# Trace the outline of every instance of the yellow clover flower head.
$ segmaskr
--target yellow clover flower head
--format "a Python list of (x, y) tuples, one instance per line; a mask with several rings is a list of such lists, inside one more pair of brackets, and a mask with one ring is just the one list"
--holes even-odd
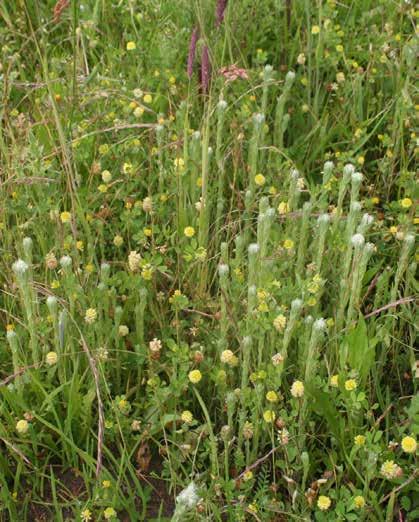
[(412, 436), (406, 436), (402, 439), (401, 444), (402, 450), (406, 453), (415, 453), (417, 449), (417, 443), (416, 439)]
[(128, 43), (127, 41), (126, 47), (127, 51), (132, 51), (136, 49), (136, 43), (133, 41), (129, 41)]
[(27, 420), (23, 419), (22, 419), (18, 421), (16, 425), (16, 431), (20, 434), (22, 435), (27, 433), (29, 429), (29, 424)]
[(58, 360), (58, 356), (56, 352), (52, 351), (51, 351), (47, 353), (46, 358), (46, 363), (51, 366), (55, 365), (56, 364)]
[(325, 511), (329, 509), (331, 505), (331, 500), (328, 496), (322, 495), (320, 495), (318, 499), (317, 504), (318, 508), (322, 511)]
[(195, 229), (191, 226), (186, 226), (184, 230), (184, 235), (189, 238), (192, 238), (195, 234)]
[(202, 374), (201, 374), (200, 370), (193, 370), (189, 372), (188, 377), (189, 379), (192, 384), (196, 384), (200, 382), (202, 378)]
[(264, 175), (260, 173), (256, 175), (254, 179), (257, 186), (263, 186), (265, 184), (266, 180)]
[(365, 505), (366, 504), (365, 499), (363, 496), (359, 495), (354, 498), (354, 504), (355, 508), (360, 509), (362, 509)]
[(350, 379), (346, 380), (344, 385), (346, 390), (348, 391), (352, 391), (356, 389), (357, 387), (357, 383), (355, 379)]
[(97, 316), (97, 312), (95, 308), (88, 308), (85, 313), (85, 322), (88, 324), (93, 324), (96, 320)]
[(298, 380), (295, 380), (291, 387), (291, 395), (296, 398), (299, 398), (303, 396), (304, 394), (304, 385), (302, 381)]
[(361, 446), (365, 445), (366, 439), (367, 438), (363, 435), (356, 435), (354, 438), (354, 442), (356, 446)]
[(411, 207), (412, 205), (412, 200), (410, 198), (406, 197), (400, 201), (401, 206), (406, 209)]
[(193, 414), (188, 410), (186, 410), (181, 413), (181, 419), (184, 423), (188, 424), (192, 423), (193, 419)]
[(263, 413), (263, 417), (265, 421), (265, 422), (270, 423), (274, 422), (276, 417), (276, 415), (274, 411), (272, 410), (267, 410)]
[(62, 211), (60, 215), (61, 222), (65, 224), (65, 223), (69, 223), (71, 220), (71, 213), (67, 211)]
[(112, 518), (116, 517), (116, 513), (117, 514), (114, 508), (110, 507), (109, 507), (105, 509), (103, 513), (105, 519), (108, 520), (112, 519)]

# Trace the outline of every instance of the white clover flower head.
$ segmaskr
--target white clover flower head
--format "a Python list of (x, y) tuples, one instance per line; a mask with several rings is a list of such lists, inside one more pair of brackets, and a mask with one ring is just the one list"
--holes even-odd
[(291, 303), (291, 309), (294, 310), (300, 310), (303, 304), (303, 302), (301, 299), (297, 298), (298, 299), (294, 299)]
[(333, 170), (334, 166), (334, 163), (331, 161), (326, 161), (324, 164), (324, 171), (329, 171)]
[(257, 243), (253, 243), (249, 245), (248, 249), (248, 253), (251, 255), (256, 255), (259, 251), (259, 245)]
[(274, 70), (273, 69), (272, 65), (268, 64), (266, 66), (265, 64), (264, 70), (266, 73), (270, 73)]
[(326, 224), (330, 222), (330, 218), (329, 214), (325, 213), (324, 213), (319, 216), (317, 221), (318, 221), (319, 224)]
[(305, 321), (304, 319), (305, 324), (309, 325), (312, 324), (312, 323), (314, 319), (311, 315), (308, 315), (305, 319)]
[(200, 140), (201, 136), (201, 134), (199, 130), (195, 131), (194, 131), (192, 135), (192, 139), (197, 141)]
[(355, 166), (349, 163), (345, 165), (343, 169), (343, 174), (346, 176), (351, 176), (355, 171)]
[(292, 71), (288, 71), (285, 78), (285, 82), (288, 83), (293, 83), (295, 79), (296, 74), (295, 73), (295, 72), (291, 70)]
[(229, 272), (229, 267), (227, 264), (223, 263), (222, 263), (218, 266), (218, 270), (219, 276), (223, 276), (228, 274)]
[(260, 113), (256, 113), (255, 115), (254, 113), (253, 119), (254, 123), (259, 126), (263, 124), (265, 120), (265, 118), (264, 114)]
[(353, 174), (352, 172), (351, 178), (352, 182), (356, 184), (357, 183), (361, 183), (363, 179), (363, 177), (362, 173), (358, 172), (354, 172)]
[(224, 111), (227, 107), (227, 102), (225, 100), (221, 99), (221, 101), (220, 99), (217, 105), (217, 108), (222, 111)]
[(353, 201), (355, 202), (352, 202), (350, 208), (352, 212), (359, 212), (361, 209), (361, 204), (357, 201)]
[(364, 245), (365, 241), (365, 239), (363, 235), (359, 233), (357, 233), (352, 236), (351, 241), (352, 245), (356, 248), (357, 247), (361, 247)]
[(314, 322), (313, 327), (315, 330), (322, 331), (326, 329), (327, 327), (326, 321), (322, 318), (319, 318)]
[(67, 268), (71, 267), (72, 263), (72, 260), (70, 256), (66, 255), (65, 255), (60, 258), (60, 264), (62, 268)]
[(365, 244), (365, 251), (369, 254), (371, 254), (376, 251), (376, 247), (374, 243), (370, 242), (369, 242)]
[(192, 482), (183, 490), (182, 490), (176, 498), (176, 503), (182, 505), (190, 510), (192, 508), (198, 503), (199, 499), (197, 487), (194, 482)]
[(213, 148), (209, 146), (208, 149), (208, 156), (212, 156), (213, 152)]
[(159, 123), (156, 127), (156, 133), (160, 133), (164, 130), (164, 126), (160, 124)]
[(23, 276), (27, 271), (29, 267), (27, 263), (23, 260), (19, 259), (13, 263), (12, 268), (14, 272), (17, 276)]

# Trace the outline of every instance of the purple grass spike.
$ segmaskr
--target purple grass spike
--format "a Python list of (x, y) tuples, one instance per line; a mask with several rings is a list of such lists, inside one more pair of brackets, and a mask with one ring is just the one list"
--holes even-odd
[(191, 79), (193, 74), (193, 67), (195, 58), (196, 48), (197, 43), (199, 36), (199, 31), (198, 27), (195, 27), (192, 33), (189, 48), (188, 58), (187, 65), (187, 72), (189, 79)]
[(201, 62), (201, 83), (202, 91), (205, 95), (208, 91), (210, 78), (211, 68), (209, 58), (209, 51), (207, 46), (204, 46), (202, 51)]
[(216, 16), (216, 27), (218, 28), (222, 23), (224, 19), (224, 16), (227, 3), (227, 0), (217, 0), (215, 18)]

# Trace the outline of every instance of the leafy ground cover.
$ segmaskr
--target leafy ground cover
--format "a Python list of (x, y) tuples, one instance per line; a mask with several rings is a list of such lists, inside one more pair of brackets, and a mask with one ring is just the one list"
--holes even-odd
[(21, 1), (0, 3), (1, 80), (0, 183), (0, 504), (2, 520), (261, 521), (312, 520), (416, 521), (419, 517), (417, 446), (419, 419), (417, 335), (416, 162), (417, 153), (415, 68), (418, 10), (411, 1), (209, 0)]

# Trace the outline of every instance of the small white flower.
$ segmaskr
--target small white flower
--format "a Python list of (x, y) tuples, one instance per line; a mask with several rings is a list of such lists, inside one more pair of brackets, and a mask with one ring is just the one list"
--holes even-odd
[(192, 139), (197, 141), (200, 140), (201, 135), (200, 131), (196, 130), (198, 131), (194, 131), (192, 135)]
[(296, 169), (292, 169), (290, 173), (291, 178), (295, 180), (298, 180), (299, 176), (299, 171)]
[(29, 267), (27, 263), (23, 260), (19, 259), (13, 263), (12, 268), (16, 275), (19, 276), (23, 276), (27, 271)]
[(269, 74), (270, 73), (274, 70), (273, 69), (272, 65), (268, 64), (266, 65), (265, 66), (264, 71)]
[(218, 109), (222, 111), (224, 111), (227, 107), (227, 102), (224, 100), (220, 100), (217, 105)]
[(363, 235), (359, 233), (355, 234), (354, 234), (351, 239), (351, 242), (354, 247), (360, 247), (364, 245), (365, 241), (365, 239)]

